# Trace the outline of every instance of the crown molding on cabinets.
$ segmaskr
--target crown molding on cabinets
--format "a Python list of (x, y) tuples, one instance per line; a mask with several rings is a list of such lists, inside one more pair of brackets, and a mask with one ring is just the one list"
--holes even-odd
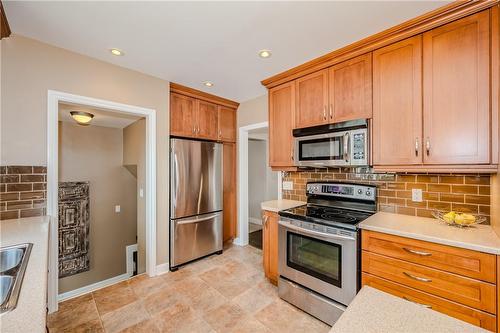
[(2, 2), (0, 0), (0, 39), (6, 38), (10, 36), (11, 34), (10, 26), (9, 25)]
[(261, 81), (268, 89), (303, 76), (331, 66), (359, 55), (363, 54), (437, 27), (497, 5), (500, 0), (487, 0), (483, 1), (468, 0), (464, 1), (457, 1), (383, 31), (368, 37), (320, 57)]
[(231, 100), (227, 99), (214, 95), (201, 91), (188, 87), (176, 83), (170, 82), (170, 92), (173, 92), (187, 96), (199, 99), (228, 107), (236, 109), (239, 105), (239, 103)]

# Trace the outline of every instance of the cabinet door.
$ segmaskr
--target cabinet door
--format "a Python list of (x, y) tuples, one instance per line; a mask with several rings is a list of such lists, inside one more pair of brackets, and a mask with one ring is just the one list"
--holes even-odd
[(369, 53), (340, 63), (334, 66), (329, 69), (329, 96), (328, 115), (330, 123), (359, 119), (367, 119), (372, 117), (372, 55)]
[(422, 159), (422, 78), (421, 74), (422, 66), (422, 37), (419, 35), (388, 46), (373, 52), (373, 165), (401, 165), (422, 164)]
[(274, 283), (277, 284), (278, 278), (278, 223), (279, 217), (276, 213), (265, 211), (263, 216), (264, 220), (263, 221), (264, 225), (263, 232), (263, 242), (264, 268), (265, 276)]
[(269, 155), (271, 167), (293, 167), (293, 139), (292, 132), (294, 125), (295, 103), (295, 87), (294, 82), (289, 82), (273, 88), (269, 90)]
[(217, 140), (218, 136), (218, 106), (215, 104), (201, 100), (197, 100), (197, 137), (205, 139)]
[(196, 137), (196, 119), (195, 114), (196, 100), (193, 98), (181, 95), (174, 93), (170, 93), (170, 135), (189, 137)]
[(424, 124), (424, 134), (425, 146), (424, 163), (429, 164), (478, 164), (490, 162), (490, 116), (489, 105), (490, 101), (489, 82), (489, 11), (484, 11), (432, 30), (423, 34)]
[(301, 128), (324, 124), (328, 122), (327, 108), (328, 102), (328, 70), (323, 70), (300, 78), (296, 80), (296, 119), (295, 128)]
[(236, 238), (236, 185), (236, 147), (234, 143), (224, 143), (223, 146), (223, 216), (223, 242)]
[(218, 139), (225, 142), (236, 142), (236, 110), (222, 106), (219, 106), (218, 113), (219, 111), (218, 118), (219, 124)]

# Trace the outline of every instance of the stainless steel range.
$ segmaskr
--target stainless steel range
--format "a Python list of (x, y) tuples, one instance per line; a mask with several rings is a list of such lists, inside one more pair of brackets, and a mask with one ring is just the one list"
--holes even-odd
[(279, 231), (279, 293), (280, 297), (332, 326), (355, 296), (360, 287), (360, 235), (357, 225), (376, 211), (376, 187), (371, 185), (315, 182), (306, 184), (307, 198), (307, 205), (280, 212)]

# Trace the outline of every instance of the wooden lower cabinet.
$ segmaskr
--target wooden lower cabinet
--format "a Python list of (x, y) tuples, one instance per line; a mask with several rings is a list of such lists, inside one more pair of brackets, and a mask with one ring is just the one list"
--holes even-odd
[(236, 222), (237, 218), (236, 191), (236, 147), (234, 143), (223, 143), (223, 150), (223, 208), (224, 212), (223, 217), (223, 242), (236, 238)]
[(367, 285), (391, 294), (419, 304), (445, 314), (459, 319), (491, 331), (496, 331), (496, 318), (494, 315), (468, 307), (441, 297), (434, 296), (428, 293), (411, 288), (367, 273), (362, 273), (362, 285)]
[(276, 212), (264, 211), (263, 214), (263, 263), (265, 276), (274, 284), (277, 284), (278, 278), (278, 226), (279, 216)]
[(414, 302), (459, 319), (492, 331), (497, 331), (497, 282), (498, 276), (497, 267), (500, 263), (494, 255), (454, 247), (371, 231), (362, 230), (362, 284), (367, 285)]

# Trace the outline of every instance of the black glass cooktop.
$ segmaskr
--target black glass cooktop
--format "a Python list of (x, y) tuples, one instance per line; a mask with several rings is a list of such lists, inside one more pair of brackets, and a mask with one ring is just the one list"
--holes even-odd
[(351, 229), (355, 228), (356, 225), (365, 219), (372, 215), (372, 213), (351, 210), (347, 209), (330, 207), (309, 204), (286, 210), (280, 211), (278, 215), (300, 220), (328, 225), (345, 227)]

